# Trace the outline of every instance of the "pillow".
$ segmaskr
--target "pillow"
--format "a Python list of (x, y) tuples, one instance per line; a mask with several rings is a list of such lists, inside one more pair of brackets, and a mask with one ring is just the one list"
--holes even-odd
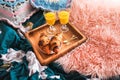
[(0, 20), (5, 20), (6, 21), (13, 26), (17, 28), (18, 28), (23, 25), (21, 24), (26, 21), (26, 19), (30, 18), (31, 15), (36, 12), (36, 9), (33, 8), (30, 3), (29, 0), (0, 0)]
[(30, 0), (31, 3), (34, 7), (39, 9), (40, 8), (44, 10), (48, 10), (55, 11), (62, 9), (65, 9), (70, 7), (71, 3), (72, 0)]

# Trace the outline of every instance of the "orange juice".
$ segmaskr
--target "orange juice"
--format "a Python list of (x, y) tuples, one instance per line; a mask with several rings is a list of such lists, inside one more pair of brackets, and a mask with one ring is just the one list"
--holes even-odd
[(46, 20), (49, 25), (54, 25), (56, 17), (55, 18), (55, 13), (53, 12), (49, 12), (45, 14), (44, 15)]
[(69, 12), (67, 11), (60, 11), (58, 14), (60, 21), (61, 24), (67, 24), (69, 20)]

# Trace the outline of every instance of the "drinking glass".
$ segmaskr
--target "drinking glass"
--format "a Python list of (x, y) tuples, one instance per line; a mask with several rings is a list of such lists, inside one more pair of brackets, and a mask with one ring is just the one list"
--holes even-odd
[(65, 10), (62, 10), (58, 12), (58, 16), (61, 24), (62, 24), (61, 29), (62, 32), (66, 32), (70, 30), (69, 29), (66, 24), (69, 22), (69, 11)]
[(53, 25), (55, 24), (56, 18), (56, 13), (51, 11), (44, 11), (44, 16), (48, 25), (50, 25), (48, 29), (47, 30), (48, 33), (53, 34), (56, 32), (56, 29)]

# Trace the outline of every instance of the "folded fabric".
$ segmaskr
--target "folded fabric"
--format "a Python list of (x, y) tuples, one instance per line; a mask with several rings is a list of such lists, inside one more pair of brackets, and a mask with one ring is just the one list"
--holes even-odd
[(28, 41), (25, 39), (20, 38), (16, 32), (12, 27), (13, 26), (8, 25), (6, 22), (0, 21), (0, 32), (1, 30), (0, 37), (0, 54), (4, 54), (8, 52), (6, 51), (10, 48), (12, 48), (16, 50), (20, 50), (21, 49), (25, 51), (28, 51), (29, 49), (32, 50), (32, 48)]
[(26, 54), (22, 51), (21, 50), (17, 51), (16, 51), (12, 49), (10, 49), (7, 54), (2, 54), (2, 57), (0, 59), (2, 59), (3, 64), (10, 63), (11, 63), (11, 66), (9, 70), (8, 69), (6, 70), (1, 70), (0, 73), (0, 79), (9, 80), (40, 80), (38, 79), (42, 80), (44, 79), (47, 80), (61, 80), (60, 76), (59, 75), (59, 74), (56, 75), (51, 69), (46, 66), (41, 66), (37, 59), (32, 51), (28, 51)]
[[(7, 22), (1, 21), (0, 22), (0, 54), (4, 54), (7, 53), (7, 49), (12, 48), (16, 50), (22, 50), (26, 52), (26, 51), (31, 50), (32, 50), (32, 48), (28, 41), (26, 40), (28, 39), (23, 39), (17, 34), (15, 28), (14, 30), (13, 26), (9, 25)], [(41, 10), (40, 10), (37, 12), (32, 16), (30, 17), (32, 18), (25, 20), (27, 21), (22, 24), (24, 27), (27, 23), (28, 22), (32, 22), (33, 24), (33, 29), (45, 23), (45, 20), (43, 15), (43, 11)]]
[(17, 34), (12, 28), (7, 25), (5, 25), (7, 24), (1, 21), (0, 24), (0, 28), (1, 32), (0, 37), (0, 54), (4, 54), (7, 53), (7, 49), (11, 47), (14, 47), (15, 45), (20, 39), (17, 35)]

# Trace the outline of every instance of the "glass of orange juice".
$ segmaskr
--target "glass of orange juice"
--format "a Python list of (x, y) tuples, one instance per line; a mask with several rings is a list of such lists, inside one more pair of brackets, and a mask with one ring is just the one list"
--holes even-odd
[(64, 33), (65, 32), (69, 31), (69, 29), (66, 24), (69, 22), (69, 11), (65, 10), (62, 10), (58, 12), (58, 16), (61, 24), (62, 24), (61, 29)]
[(56, 13), (51, 11), (44, 11), (44, 16), (48, 25), (50, 25), (50, 26), (47, 30), (48, 33), (53, 34), (55, 34), (53, 33), (57, 30), (56, 29), (53, 25), (55, 24), (56, 18)]

